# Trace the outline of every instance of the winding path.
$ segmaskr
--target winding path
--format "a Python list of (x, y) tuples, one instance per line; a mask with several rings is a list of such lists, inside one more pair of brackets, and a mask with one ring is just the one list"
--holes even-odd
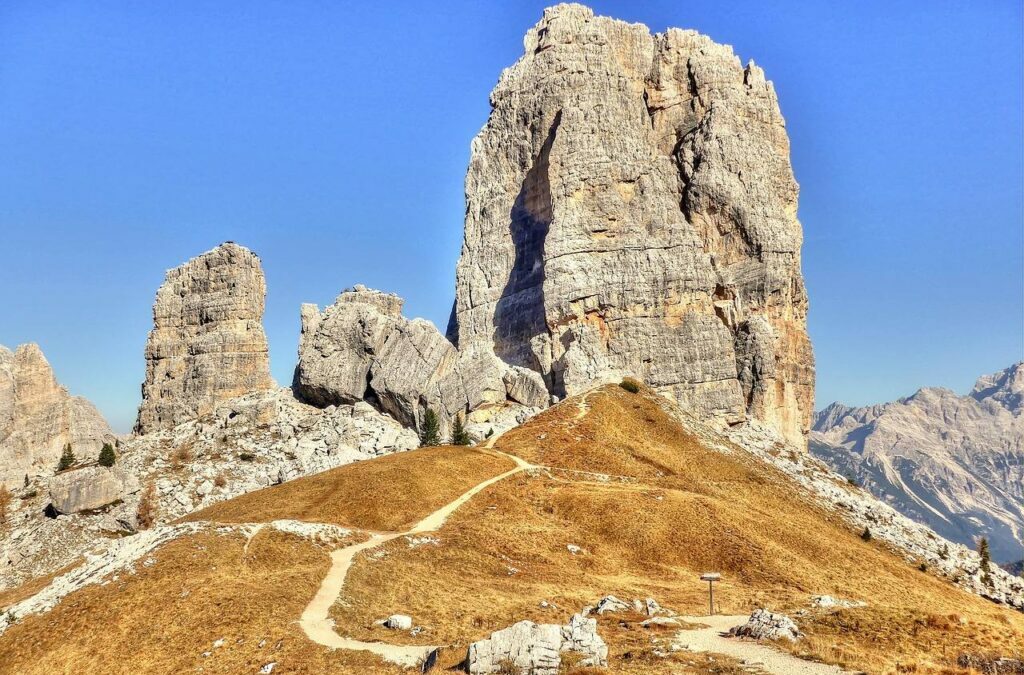
[(717, 615), (713, 616), (686, 616), (678, 618), (690, 623), (703, 624), (708, 627), (682, 631), (675, 637), (674, 646), (696, 652), (711, 652), (731, 657), (742, 661), (747, 665), (775, 675), (839, 675), (847, 672), (836, 666), (805, 660), (757, 642), (723, 636), (731, 627), (745, 623), (749, 617), (744, 615), (736, 616)]
[[(308, 637), (319, 644), (336, 649), (363, 650), (372, 652), (391, 662), (405, 666), (416, 666), (436, 647), (431, 646), (403, 645), (356, 640), (338, 635), (329, 614), (330, 609), (339, 597), (346, 577), (356, 555), (400, 537), (433, 532), (439, 529), (451, 514), (484, 489), (521, 471), (539, 468), (517, 457), (496, 451), (491, 451), (515, 461), (516, 466), (508, 471), (481, 482), (451, 502), (423, 518), (408, 531), (375, 533), (366, 541), (338, 549), (331, 553), (332, 565), (314, 597), (302, 614), (299, 623)], [(486, 447), (490, 449), (493, 445), (493, 439)]]

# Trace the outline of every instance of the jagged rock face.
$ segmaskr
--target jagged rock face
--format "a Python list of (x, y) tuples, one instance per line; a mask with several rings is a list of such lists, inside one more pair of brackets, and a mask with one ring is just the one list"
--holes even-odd
[(924, 388), (908, 398), (889, 403), (855, 409), (834, 403), (816, 415), (810, 451), (838, 471), (851, 477), (905, 515), (926, 524), (945, 537), (973, 548), (978, 537), (988, 536), (994, 560), (1002, 561), (1018, 560), (1024, 553), (1024, 366), (1021, 362), (1000, 372), (980, 378), (966, 397), (941, 388)]
[(266, 287), (264, 276), (258, 257), (244, 247), (228, 242), (168, 272), (157, 294), (153, 311), (154, 325), (146, 345), (146, 379), (142, 387), (143, 400), (139, 410), (135, 431), (140, 435), (168, 428), (210, 412), (218, 403), (252, 392), (267, 390), (274, 386), (270, 374), (267, 342), (262, 324)]
[(710, 420), (732, 424), (752, 416), (768, 423), (794, 441), (804, 443), (813, 405), (814, 361), (806, 329), (807, 300), (800, 271), (801, 228), (796, 216), (798, 188), (790, 168), (788, 140), (774, 89), (757, 65), (742, 66), (730, 49), (692, 31), (673, 30), (652, 36), (645, 26), (599, 17), (578, 4), (551, 7), (525, 38), (526, 54), (503, 74), (491, 97), (492, 113), (474, 143), (466, 182), (467, 216), (449, 336), (462, 349), (482, 345), (509, 363), (542, 373), (549, 391), (559, 396), (578, 392), (597, 381), (630, 372)]
[(557, 675), (561, 670), (562, 652), (574, 652), (578, 655), (575, 664), (584, 667), (602, 667), (607, 665), (608, 648), (597, 632), (597, 620), (574, 614), (567, 625), (539, 624), (524, 620), (491, 634), (489, 638), (472, 643), (469, 648), (466, 661), (469, 672), (475, 675), (509, 672), (508, 668), (513, 668), (514, 672), (529, 673), (536, 675)]
[(26, 476), (53, 473), (65, 445), (70, 444), (78, 459), (94, 459), (105, 442), (114, 443), (115, 436), (98, 410), (84, 398), (71, 396), (57, 381), (49, 364), (39, 347), (34, 344), (23, 344), (13, 352), (0, 345), (0, 481), (12, 487), (23, 485)]
[(505, 366), (490, 352), (459, 352), (428, 320), (404, 318), (401, 313), (403, 302), (398, 296), (358, 286), (340, 294), (333, 305), (321, 312), (314, 304), (302, 307), (302, 331), (293, 389), (302, 400), (320, 406), (369, 401), (407, 426), (417, 427), (427, 407), (434, 408), (445, 425), (458, 414), (489, 405), (501, 405), (508, 399), (529, 406), (545, 406), (548, 393), (535, 373)]

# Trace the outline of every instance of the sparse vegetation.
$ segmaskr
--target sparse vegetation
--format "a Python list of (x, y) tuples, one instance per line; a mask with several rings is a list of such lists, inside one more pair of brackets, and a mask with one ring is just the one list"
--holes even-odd
[(438, 418), (436, 414), (431, 408), (427, 408), (424, 414), (421, 426), (420, 435), (420, 447), (430, 447), (440, 445), (440, 435)]
[(5, 484), (0, 483), (0, 524), (7, 524), (9, 507), (12, 499), (11, 493)]
[(464, 426), (461, 414), (456, 416), (455, 420), (453, 424), (451, 443), (452, 445), (467, 446), (471, 444), (471, 440)]
[(70, 443), (67, 443), (64, 448), (58, 464), (57, 472), (61, 472), (71, 468), (77, 461)]
[(157, 500), (155, 484), (151, 482), (146, 485), (141, 496), (137, 509), (136, 520), (138, 529), (142, 530), (151, 528), (156, 521), (157, 511)]
[(224, 474), (218, 474), (214, 479), (214, 483), (215, 487), (220, 488), (224, 488), (227, 484), (227, 480)]
[(186, 464), (192, 461), (193, 457), (192, 453), (189, 447), (185, 445), (176, 447), (171, 456), (171, 465), (174, 470), (179, 470)]
[(246, 462), (253, 462), (256, 458), (253, 453), (246, 452), (242, 452), (239, 456), (239, 460)]
[(113, 467), (116, 462), (116, 455), (113, 446), (105, 442), (99, 454), (98, 461), (99, 465), (105, 467)]
[(638, 393), (640, 390), (640, 382), (633, 378), (624, 378), (620, 383), (620, 387), (625, 390), (631, 393)]
[(989, 544), (986, 537), (981, 537), (978, 546), (978, 551), (980, 558), (981, 581), (985, 584), (991, 586), (993, 582), (991, 578), (991, 562)]
[(919, 571), (923, 572), (927, 572), (928, 568), (927, 562), (923, 561), (921, 561), (918, 567)]
[(872, 537), (869, 527), (865, 527), (861, 535), (861, 539), (865, 541), (871, 541)]

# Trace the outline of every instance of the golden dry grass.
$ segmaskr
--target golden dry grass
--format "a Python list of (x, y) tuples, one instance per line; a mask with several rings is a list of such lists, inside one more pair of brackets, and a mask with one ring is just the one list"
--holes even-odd
[[(786, 476), (745, 455), (730, 456), (708, 451), (648, 398), (608, 386), (588, 397), (591, 412), (579, 421), (572, 400), (500, 438), (496, 447), (539, 464), (636, 477), (602, 482), (585, 475), (561, 471), (535, 476), (520, 474), (485, 490), (453, 515), (438, 535), (441, 545), (410, 548), (402, 539), (385, 546), (383, 555), (363, 556), (350, 571), (343, 598), (333, 614), (342, 632), (369, 639), (382, 639), (372, 620), (400, 608), (428, 628), (419, 641), (461, 644), (523, 618), (555, 623), (604, 594), (633, 597), (650, 595), (681, 613), (706, 612), (706, 586), (696, 578), (703, 570), (721, 571), (725, 578), (716, 595), (722, 612), (741, 614), (761, 605), (786, 612), (807, 607), (811, 594), (826, 594), (870, 601), (870, 607), (844, 612), (856, 617), (855, 628), (838, 626), (833, 615), (821, 613), (800, 620), (811, 639), (798, 648), (823, 660), (887, 673), (912, 662), (924, 669), (953, 667), (958, 651), (1024, 650), (1024, 617), (965, 593), (900, 559), (876, 543), (865, 543), (837, 517), (802, 500)], [(939, 646), (950, 638), (949, 628), (919, 618), (957, 613), (972, 617), (943, 654)], [(585, 555), (570, 554), (567, 544), (583, 547)], [(541, 609), (541, 600), (556, 604), (558, 609)], [(824, 648), (825, 644), (840, 644), (840, 652)]]
[(441, 446), (408, 451), (348, 465), (244, 495), (193, 513), (183, 520), (233, 523), (248, 522), (267, 522), (277, 519), (289, 519), (336, 524), (341, 526), (380, 531), (394, 531), (404, 529), (477, 484), (512, 467), (510, 460), (463, 446)]
[[(223, 673), (256, 673), (265, 664), (276, 661), (275, 673), (338, 673), (397, 672), (364, 653), (332, 652), (308, 641), (295, 621), (315, 592), (329, 565), (328, 551), (292, 535), (266, 529), (253, 538), (247, 553), (243, 553), (245, 538), (240, 535), (207, 532), (170, 542), (152, 555), (158, 561), (152, 566), (137, 565), (137, 573), (125, 575), (106, 585), (89, 587), (68, 597), (48, 614), (24, 618), (0, 639), (0, 673), (39, 675), (91, 672), (113, 674), (190, 672)], [(223, 646), (213, 647), (215, 641), (223, 639)]]
[[(963, 672), (954, 665), (960, 653), (1024, 652), (1024, 616), (961, 591), (853, 532), (837, 517), (802, 499), (786, 476), (744, 454), (726, 455), (707, 450), (644, 393), (632, 394), (615, 385), (589, 394), (590, 413), (577, 420), (579, 408), (572, 399), (500, 438), (496, 448), (559, 470), (517, 474), (484, 490), (455, 512), (431, 543), (415, 546), (402, 537), (359, 558), (349, 573), (341, 600), (331, 612), (341, 634), (359, 638), (449, 645), (440, 661), (449, 668), (463, 659), (467, 643), (524, 618), (560, 624), (581, 607), (610, 592), (624, 598), (651, 596), (683, 614), (706, 612), (706, 589), (698, 573), (712, 569), (725, 575), (715, 594), (723, 613), (742, 614), (760, 605), (793, 614), (816, 593), (869, 601), (869, 607), (810, 613), (797, 619), (809, 637), (786, 650), (869, 672)], [(163, 672), (201, 668), (206, 672), (253, 672), (272, 659), (281, 665), (274, 672), (392, 672), (383, 663), (363, 653), (326, 650), (306, 640), (295, 623), (328, 568), (326, 550), (282, 533), (263, 531), (243, 558), (241, 536), (208, 533), (169, 544), (155, 554), (161, 563), (117, 582), (76, 593), (47, 615), (28, 618), (0, 639), (0, 652), (13, 655), (0, 672)], [(191, 520), (258, 522), (287, 518), (378, 530), (403, 530), (474, 485), (511, 467), (510, 461), (468, 448), (429, 448), (363, 462), (237, 498), (193, 515)], [(737, 664), (720, 657), (667, 651), (674, 632), (639, 627), (640, 615), (601, 616), (599, 629), (610, 649), (610, 673), (741, 672)], [(400, 610), (427, 630), (415, 638), (376, 627), (373, 621)], [(604, 472), (624, 477), (605, 481), (571, 470)], [(219, 637), (226, 646), (201, 657)], [(582, 675), (592, 670), (567, 665), (566, 672)], [(573, 556), (566, 545), (579, 545), (586, 552)]]

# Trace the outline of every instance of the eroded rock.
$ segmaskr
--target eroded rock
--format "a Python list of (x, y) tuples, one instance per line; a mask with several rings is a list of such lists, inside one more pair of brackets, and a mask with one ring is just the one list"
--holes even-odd
[(111, 504), (125, 497), (125, 476), (120, 469), (97, 466), (90, 466), (63, 472), (51, 478), (48, 483), (48, 490), (52, 507), (62, 515), (94, 510)]
[(731, 628), (729, 634), (740, 637), (747, 637), (758, 640), (765, 640), (786, 639), (794, 642), (802, 636), (795, 622), (787, 616), (770, 612), (764, 609), (756, 609), (745, 624)]
[(154, 324), (146, 345), (146, 378), (142, 388), (143, 400), (139, 410), (135, 431), (140, 434), (166, 429), (208, 413), (219, 403), (245, 394), (274, 388), (269, 369), (268, 346), (262, 323), (266, 286), (259, 258), (245, 247), (228, 242), (169, 271), (157, 294), (153, 310)]
[(505, 362), (540, 374), (549, 393), (561, 397), (631, 373), (719, 426), (753, 417), (771, 425), (796, 442), (805, 443), (813, 404), (814, 365), (806, 327), (807, 300), (800, 270), (801, 227), (796, 217), (798, 188), (790, 168), (788, 139), (773, 86), (753, 62), (744, 67), (731, 49), (695, 32), (675, 29), (653, 36), (646, 27), (598, 16), (580, 4), (551, 7), (525, 38), (525, 54), (503, 74), (491, 96), (492, 114), (474, 142), (466, 183), (467, 209), (463, 250), (458, 264), (456, 298), (447, 334), (460, 349), (490, 350)]
[(517, 672), (535, 675), (556, 675), (559, 671), (563, 652), (572, 651), (583, 655), (577, 665), (586, 666), (607, 666), (607, 647), (596, 631), (596, 621), (577, 614), (572, 617), (567, 625), (537, 624), (530, 621), (521, 621), (507, 628), (492, 633), (489, 638), (470, 644), (467, 660), (470, 674), (505, 673), (510, 668)]
[(71, 396), (65, 388), (59, 385), (49, 364), (39, 347), (34, 344), (23, 344), (13, 352), (0, 345), (0, 481), (11, 488), (21, 487), (30, 475), (50, 475), (55, 468), (65, 445), (70, 444), (79, 460), (95, 459), (104, 443), (114, 443), (116, 439), (107, 423), (95, 407), (84, 398)]

